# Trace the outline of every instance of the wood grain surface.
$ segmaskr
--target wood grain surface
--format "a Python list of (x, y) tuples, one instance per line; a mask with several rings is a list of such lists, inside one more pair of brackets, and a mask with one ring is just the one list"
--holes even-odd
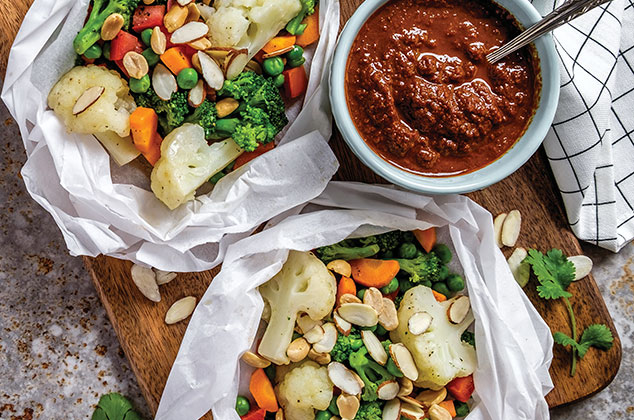
[[(130, 274), (131, 263), (108, 257), (89, 258), (85, 257), (84, 261), (107, 312), (124, 351), (128, 358), (151, 410), (155, 413), (165, 383), (187, 325), (183, 322), (169, 326), (163, 322), (164, 315), (171, 304), (179, 298), (190, 295), (200, 298), (219, 269), (206, 272), (181, 274), (170, 283), (161, 287), (162, 301), (155, 304), (144, 298), (131, 281)], [(562, 203), (544, 153), (541, 149), (529, 162), (505, 180), (484, 190), (468, 195), (495, 215), (516, 208), (521, 211), (523, 219), (522, 232), (517, 246), (533, 247), (544, 251), (554, 247), (561, 248), (567, 255), (576, 255), (582, 252), (578, 242), (567, 225)], [(617, 335), (613, 348), (606, 352), (590, 350), (579, 364), (574, 379), (569, 376), (570, 354), (560, 346), (555, 346), (551, 374), (555, 388), (547, 397), (548, 404), (553, 407), (574, 402), (594, 394), (609, 384), (617, 373), (621, 358), (621, 345)], [(573, 296), (572, 302), (580, 331), (589, 324), (604, 322), (616, 333), (610, 316), (592, 275), (570, 286)], [(4, 74), (9, 48), (31, 0), (15, 0), (6, 4), (0, 18), (0, 75)], [(334, 179), (380, 183), (386, 182), (362, 165), (345, 144), (336, 131), (330, 143), (342, 165)], [(536, 296), (535, 284), (532, 280), (525, 289), (529, 297), (553, 331), (571, 332), (565, 306), (559, 302), (547, 303)], [(350, 17), (361, 0), (341, 0), (342, 23)]]

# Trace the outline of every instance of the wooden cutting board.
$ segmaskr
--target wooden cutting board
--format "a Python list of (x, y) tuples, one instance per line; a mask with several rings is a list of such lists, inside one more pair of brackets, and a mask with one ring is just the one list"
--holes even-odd
[[(161, 394), (187, 325), (183, 322), (169, 326), (163, 322), (164, 315), (171, 304), (179, 298), (190, 295), (201, 297), (219, 269), (201, 273), (185, 273), (161, 288), (162, 299), (161, 303), (153, 303), (144, 298), (132, 283), (130, 276), (131, 263), (107, 257), (89, 258), (85, 257), (84, 261), (123, 348), (137, 377), (141, 389), (152, 411), (156, 412)], [(557, 246), (568, 255), (576, 255), (582, 252), (578, 242), (568, 227), (562, 203), (544, 153), (541, 149), (527, 164), (505, 180), (484, 190), (468, 194), (471, 198), (489, 210), (494, 215), (516, 208), (521, 211), (523, 219), (522, 232), (517, 246), (531, 247), (545, 251)], [(550, 372), (556, 388), (546, 396), (550, 407), (560, 406), (591, 396), (608, 385), (617, 373), (621, 359), (621, 345), (610, 316), (593, 277), (589, 276), (569, 287), (575, 296), (572, 300), (579, 330), (592, 323), (606, 323), (615, 334), (615, 345), (607, 352), (591, 350), (579, 364), (575, 378), (569, 376), (570, 354), (560, 346), (554, 347), (554, 358)], [(375, 183), (385, 182), (362, 164), (345, 145), (339, 134), (335, 134), (330, 142), (342, 166), (334, 179)], [(31, 0), (15, 0), (6, 4), (0, 18), (0, 24), (3, 29), (0, 33), (0, 74), (4, 74), (9, 48)], [(531, 282), (525, 289), (529, 297), (553, 331), (571, 332), (565, 306), (561, 302), (547, 303), (536, 296), (535, 283)], [(342, 22), (348, 19), (361, 1), (357, 0), (341, 0)]]

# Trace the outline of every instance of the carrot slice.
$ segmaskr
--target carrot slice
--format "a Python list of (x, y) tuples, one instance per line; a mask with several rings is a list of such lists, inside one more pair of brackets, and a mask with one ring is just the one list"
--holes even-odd
[(444, 295), (440, 293), (435, 291), (436, 290), (432, 290), (434, 297), (438, 302), (442, 302), (447, 300), (447, 297)]
[(269, 412), (276, 412), (278, 409), (278, 404), (274, 390), (272, 385), (264, 370), (261, 368), (255, 370), (252, 375), (250, 380), (249, 389), (254, 399), (259, 407)]
[(341, 276), (341, 278), (338, 285), (336, 302), (339, 302), (342, 295), (347, 294), (351, 294), (356, 296), (357, 291), (355, 281), (349, 277)]
[(456, 412), (454, 402), (451, 400), (445, 400), (447, 401), (440, 402), (438, 405), (444, 408), (449, 412), (452, 417), (454, 417), (456, 416)]
[(379, 288), (388, 285), (390, 282), (396, 275), (400, 269), (399, 263), (394, 260), (382, 260), (366, 258), (349, 261), (352, 269), (352, 276), (355, 281), (360, 284), (367, 287), (374, 287)]
[(270, 40), (262, 49), (264, 52), (268, 54), (291, 47), (295, 45), (296, 37), (290, 34), (288, 35), (284, 35), (278, 36)]
[(149, 151), (143, 153), (144, 156), (153, 167), (161, 156), (161, 152), (160, 147), (163, 139), (156, 131), (152, 141), (152, 145)]
[(413, 232), (416, 238), (420, 244), (426, 252), (430, 252), (435, 244), (436, 242), (436, 231), (435, 227), (424, 230), (416, 230)]
[(458, 378), (453, 379), (446, 387), (450, 394), (457, 400), (463, 402), (467, 402), (473, 393), (475, 389), (473, 378), (473, 375), (469, 375), (469, 376)]
[(313, 14), (308, 16), (304, 19), (303, 23), (307, 25), (304, 31), (301, 35), (297, 36), (296, 44), (304, 48), (316, 42), (319, 38), (319, 12), (317, 6)]
[(165, 51), (160, 57), (161, 61), (165, 64), (174, 75), (178, 75), (180, 71), (186, 68), (191, 68), (192, 64), (186, 54), (184, 48), (180, 47), (172, 47)]
[(143, 153), (149, 153), (153, 145), (154, 135), (157, 131), (158, 117), (153, 108), (138, 107), (130, 114), (130, 126), (133, 143), (138, 150)]

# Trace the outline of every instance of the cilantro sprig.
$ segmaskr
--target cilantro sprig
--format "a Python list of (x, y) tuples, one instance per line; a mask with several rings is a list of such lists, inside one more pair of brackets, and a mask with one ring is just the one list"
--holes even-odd
[(132, 404), (124, 397), (118, 393), (110, 393), (102, 396), (99, 401), (97, 407), (92, 416), (92, 420), (142, 420), (138, 413), (134, 411)]
[(594, 324), (586, 327), (578, 341), (576, 320), (572, 306), (569, 299), (573, 296), (567, 289), (575, 278), (575, 265), (558, 249), (552, 249), (545, 254), (531, 248), (525, 261), (530, 264), (539, 283), (537, 290), (540, 298), (551, 300), (563, 299), (569, 315), (572, 333), (571, 337), (562, 332), (554, 332), (553, 337), (555, 342), (566, 347), (570, 346), (572, 353), (572, 361), (570, 375), (575, 376), (577, 359), (584, 357), (590, 347), (606, 350), (611, 349), (613, 342), (613, 334), (605, 324)]

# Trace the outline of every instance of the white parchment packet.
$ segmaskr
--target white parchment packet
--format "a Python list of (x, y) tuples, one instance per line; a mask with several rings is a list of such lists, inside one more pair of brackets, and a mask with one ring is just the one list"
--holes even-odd
[(222, 268), (201, 300), (191, 319), (163, 393), (156, 419), (195, 420), (211, 409), (215, 420), (239, 420), (234, 405), (240, 384), (243, 393), (251, 368), (239, 362), (239, 355), (252, 347), (258, 331), (263, 302), (256, 288), (267, 281), (281, 269), (290, 249), (306, 251), (351, 237), (360, 237), (398, 229), (404, 230), (423, 229), (437, 225), (440, 241), (452, 247), (454, 255), (452, 270), (463, 272), (475, 317), (475, 330), (478, 367), (474, 376), (476, 391), (469, 420), (545, 420), (549, 418), (548, 407), (544, 397), (553, 387), (548, 371), (552, 358), (552, 338), (549, 329), (513, 278), (502, 253), (495, 244), (491, 214), (466, 197), (453, 195), (431, 198), (385, 186), (350, 183), (331, 182), (322, 194), (301, 210), (302, 214), (278, 218), (272, 227), (229, 246)]
[(27, 14), (11, 50), (2, 97), (20, 128), (28, 159), (21, 172), (27, 189), (33, 198), (50, 213), (61, 230), (71, 255), (93, 255), (104, 254), (172, 271), (202, 271), (219, 264), (228, 244), (248, 235), (264, 221), (319, 195), (339, 165), (327, 143), (332, 129), (328, 97), (327, 72), (336, 41), (339, 24), (339, 0), (322, 0), (320, 10), (321, 37), (317, 46), (306, 51), (306, 68), (310, 70), (309, 84), (303, 107), (299, 101), (286, 111), (291, 124), (276, 148), (223, 178), (212, 191), (171, 211), (150, 192), (148, 176), (132, 164), (119, 168), (93, 136), (68, 134), (61, 120), (47, 107), (47, 95), (54, 83), (74, 65), (73, 38), (83, 24), (89, 0), (36, 0)]

